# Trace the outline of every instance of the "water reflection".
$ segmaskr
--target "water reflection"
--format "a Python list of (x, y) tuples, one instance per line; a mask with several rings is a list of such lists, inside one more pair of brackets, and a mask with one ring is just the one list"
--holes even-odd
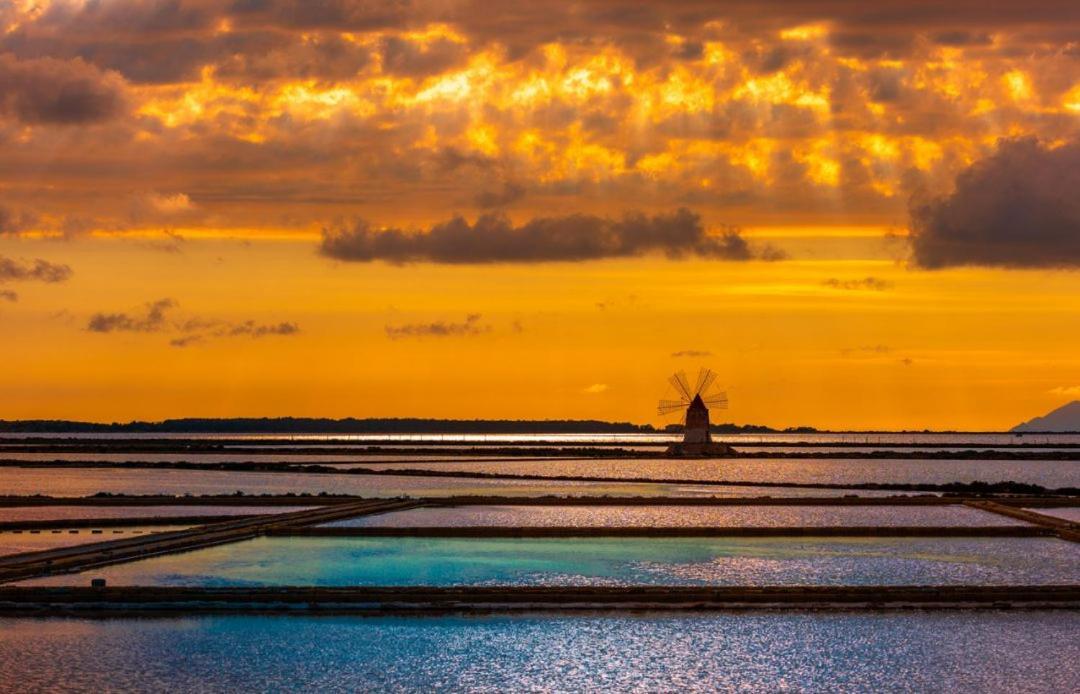
[(844, 613), (741, 612), (717, 615), (433, 618), (226, 617), (155, 620), (0, 620), (0, 682), (16, 683), (25, 691), (145, 691), (149, 692), (326, 691), (721, 691), (774, 692), (779, 690), (847, 692), (887, 691), (1074, 692), (1080, 676), (1080, 615), (1068, 612), (962, 612)]
[(488, 526), (521, 527), (537, 526), (668, 527), (720, 526), (775, 527), (786, 526), (971, 526), (1026, 525), (1021, 521), (960, 505), (938, 506), (574, 506), (507, 506), (479, 505), (473, 507), (425, 508), (359, 517), (326, 523), (328, 527), (461, 527)]
[(270, 537), (92, 570), (85, 574), (47, 577), (26, 582), (35, 585), (86, 585), (91, 577), (106, 577), (111, 585), (217, 586), (302, 585), (330, 586), (381, 585), (914, 585), (1006, 584), (1027, 585), (1073, 582), (1080, 571), (1080, 546), (1049, 538), (892, 538), (888, 539), (760, 538), (497, 539), (457, 538), (290, 538)]

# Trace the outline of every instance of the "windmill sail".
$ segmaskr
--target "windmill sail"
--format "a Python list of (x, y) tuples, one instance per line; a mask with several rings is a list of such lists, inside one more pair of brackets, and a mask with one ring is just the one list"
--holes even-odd
[(712, 390), (718, 376), (716, 372), (702, 367), (699, 372), (693, 386), (684, 372), (679, 371), (668, 378), (668, 382), (675, 391), (678, 399), (668, 399), (660, 400), (657, 410), (659, 415), (668, 415), (678, 412), (684, 413), (698, 396), (707, 408), (714, 408), (725, 409), (728, 403), (726, 393)]

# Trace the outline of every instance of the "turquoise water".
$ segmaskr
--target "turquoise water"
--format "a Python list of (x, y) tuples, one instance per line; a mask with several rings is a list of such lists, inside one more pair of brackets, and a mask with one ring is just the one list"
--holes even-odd
[(455, 618), (216, 617), (155, 620), (0, 620), (0, 683), (17, 683), (22, 691), (246, 692), (251, 691), (351, 692), (356, 691), (612, 691), (625, 691), (1036, 692), (1068, 692), (1080, 689), (1080, 614), (1067, 612), (962, 612), (844, 613), (741, 612), (714, 615)]
[(105, 577), (111, 585), (196, 586), (351, 585), (919, 585), (1074, 583), (1080, 574), (1080, 545), (1049, 538), (894, 538), (890, 539), (758, 538), (486, 539), (466, 538), (265, 538), (97, 569), (80, 574), (49, 577), (26, 582), (31, 585), (86, 585), (92, 577)]

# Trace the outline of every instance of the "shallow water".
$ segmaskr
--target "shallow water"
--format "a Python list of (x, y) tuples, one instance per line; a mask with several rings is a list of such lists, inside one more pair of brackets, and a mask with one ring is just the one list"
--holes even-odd
[(188, 516), (219, 516), (285, 513), (309, 509), (312, 506), (270, 506), (266, 505), (254, 506), (191, 505), (157, 506), (118, 506), (63, 505), (59, 506), (30, 506), (0, 507), (0, 521), (6, 522), (15, 521), (65, 520), (74, 519), (99, 519)]
[[(0, 494), (23, 495), (41, 494), (62, 497), (81, 497), (103, 492), (141, 495), (230, 494), (239, 491), (249, 494), (322, 493), (359, 495), (369, 497), (481, 495), (528, 496), (556, 495), (569, 496), (601, 495), (620, 496), (690, 496), (749, 497), (834, 496), (856, 493), (848, 490), (795, 489), (744, 486), (686, 485), (663, 483), (613, 483), (517, 480), (494, 480), (386, 475), (355, 475), (135, 469), (82, 469), (0, 468)], [(895, 492), (859, 492), (860, 496), (889, 496)]]
[[(240, 452), (218, 453), (174, 452), (165, 453), (81, 452), (9, 452), (0, 447), (0, 460), (44, 464), (60, 461), (106, 463), (163, 462), (186, 462), (200, 464), (239, 463), (276, 463), (361, 466), (369, 462), (391, 462), (403, 460), (402, 455), (367, 455), (295, 453), (256, 453)], [(428, 462), (458, 462), (478, 459), (474, 457), (455, 455), (409, 455), (407, 459)], [(492, 461), (521, 459), (513, 456), (486, 456), (479, 460)]]
[(302, 617), (213, 617), (152, 620), (0, 620), (0, 682), (17, 683), (23, 691), (237, 692), (242, 691), (350, 692), (355, 691), (678, 691), (983, 692), (1070, 692), (1080, 686), (1080, 614), (1067, 612), (977, 612), (832, 613), (746, 612), (711, 615), (384, 618)]
[(10, 531), (0, 531), (0, 556), (45, 550), (113, 540), (125, 539), (157, 532), (178, 531), (192, 526), (136, 526), (121, 528), (104, 528), (95, 533), (93, 528), (72, 530)]
[(790, 526), (971, 526), (1026, 525), (1022, 521), (960, 505), (940, 506), (618, 506), (503, 506), (484, 505), (446, 508), (424, 508), (346, 519), (328, 523), (323, 527), (446, 527), (500, 526), (519, 527), (539, 526), (662, 527), (729, 526), (769, 527)]
[(1080, 507), (1061, 507), (1057, 508), (1038, 508), (1026, 509), (1034, 512), (1068, 520), (1074, 523), (1080, 523)]
[(359, 465), (374, 469), (426, 469), (444, 471), (454, 470), (489, 473), (630, 478), (734, 481), (754, 483), (775, 482), (810, 484), (851, 484), (874, 483), (931, 484), (1013, 481), (1040, 485), (1048, 488), (1080, 487), (1080, 461), (952, 460), (870, 459), (756, 459), (670, 460), (599, 459), (583, 460), (529, 460), (478, 462), (442, 462), (404, 461)]
[(505, 585), (889, 585), (1036, 584), (1072, 583), (1080, 573), (1080, 545), (1050, 538), (842, 538), (604, 538), (596, 539), (358, 538), (264, 537), (242, 542), (86, 571), (82, 574), (54, 576), (25, 582), (29, 585), (86, 585), (92, 577), (105, 577), (111, 585), (196, 586)]
[(711, 615), (385, 618), (217, 617), (152, 620), (0, 620), (0, 682), (19, 682), (23, 691), (110, 690), (166, 692), (309, 691), (313, 692), (390, 691), (654, 691), (1011, 692), (1068, 692), (1080, 685), (1080, 614), (1066, 612), (746, 613)]
[(940, 484), (954, 482), (1022, 482), (1051, 488), (1080, 487), (1080, 461), (1044, 460), (947, 460), (822, 458), (818, 459), (765, 458), (708, 460), (662, 459), (609, 459), (595, 458), (571, 460), (497, 457), (483, 460), (437, 456), (357, 456), (297, 454), (93, 453), (22, 453), (0, 455), (4, 459), (44, 462), (59, 460), (102, 462), (189, 462), (198, 464), (235, 463), (272, 463), (315, 464), (333, 467), (354, 467), (381, 470), (407, 469), (430, 470), (446, 473), (459, 472), (585, 477), (644, 478), (658, 481), (688, 479), (694, 480), (818, 484), (858, 484), (867, 483)]

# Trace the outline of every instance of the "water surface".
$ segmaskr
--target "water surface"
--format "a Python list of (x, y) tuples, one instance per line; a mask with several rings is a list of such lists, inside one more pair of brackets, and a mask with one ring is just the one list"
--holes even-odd
[(267, 505), (249, 506), (197, 505), (119, 506), (62, 505), (56, 506), (24, 506), (0, 507), (0, 521), (6, 522), (15, 521), (67, 520), (74, 519), (102, 519), (154, 517), (255, 515), (293, 512), (313, 508), (309, 506), (271, 506)]
[(1056, 508), (1033, 508), (1028, 510), (1038, 513), (1064, 519), (1076, 523), (1080, 523), (1080, 507), (1060, 507)]
[(873, 483), (912, 484), (933, 484), (1012, 481), (1038, 485), (1049, 488), (1080, 487), (1080, 461), (1032, 460), (925, 460), (903, 459), (806, 459), (757, 458), (753, 459), (718, 459), (704, 460), (666, 459), (512, 460), (473, 462), (429, 462), (408, 460), (365, 464), (358, 466), (376, 469), (416, 469), (558, 476), (622, 478), (646, 478), (652, 480), (694, 480), (844, 485)]
[(95, 529), (23, 531), (0, 531), (0, 556), (31, 552), (112, 540), (126, 539), (156, 532), (177, 531), (192, 526), (136, 526), (121, 528), (111, 528)]
[[(712, 496), (727, 497), (750, 496), (835, 496), (857, 493), (850, 490), (835, 490), (659, 483), (498, 480), (387, 475), (361, 475), (134, 469), (86, 469), (0, 468), (0, 493), (15, 495), (46, 495), (60, 497), (83, 497), (102, 492), (137, 495), (202, 495), (231, 494), (238, 491), (248, 494), (324, 493), (386, 498), (404, 496), (422, 497), (464, 495), (535, 496), (550, 495), (573, 496)], [(888, 496), (895, 492), (859, 492), (859, 496)]]
[(328, 527), (448, 527), (500, 526), (519, 527), (537, 526), (664, 527), (725, 526), (773, 527), (784, 526), (977, 526), (1022, 525), (1026, 523), (1004, 516), (959, 505), (937, 506), (614, 506), (587, 506), (477, 505), (477, 506), (422, 508), (346, 519), (324, 524)]
[(1080, 545), (1050, 538), (605, 538), (593, 539), (363, 538), (263, 537), (253, 540), (96, 569), (80, 574), (48, 577), (25, 582), (32, 585), (86, 585), (93, 577), (105, 577), (111, 585), (199, 586), (508, 585), (900, 585), (1041, 584), (1074, 583), (1080, 572)]
[(346, 692), (361, 691), (462, 691), (495, 692), (552, 691), (659, 691), (1002, 692), (1015, 693), (1068, 692), (1080, 689), (1080, 613), (1016, 611), (848, 613), (743, 612), (707, 615), (385, 618), (253, 617), (244, 616), (149, 620), (0, 620), (0, 682), (17, 683), (23, 691), (241, 692), (246, 691)]

